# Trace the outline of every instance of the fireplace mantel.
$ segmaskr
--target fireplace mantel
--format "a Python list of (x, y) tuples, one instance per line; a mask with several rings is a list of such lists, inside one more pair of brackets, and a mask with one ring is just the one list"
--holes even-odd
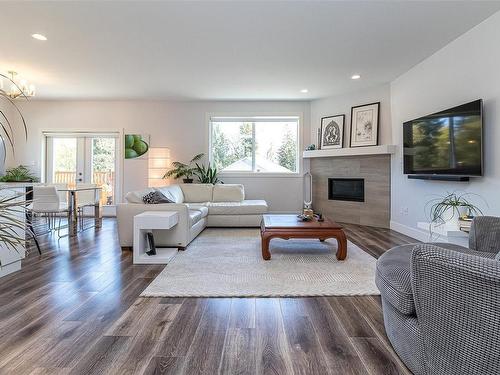
[(319, 150), (303, 151), (303, 158), (335, 157), (352, 156), (374, 155), (395, 154), (397, 146), (395, 145), (381, 145), (377, 146), (360, 147), (331, 149)]

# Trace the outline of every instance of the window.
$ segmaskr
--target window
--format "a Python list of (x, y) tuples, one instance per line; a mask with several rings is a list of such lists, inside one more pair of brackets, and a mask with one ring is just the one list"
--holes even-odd
[(230, 117), (212, 117), (210, 121), (210, 161), (220, 172), (281, 173), (298, 173), (299, 125), (299, 118), (295, 116), (288, 117), (250, 117), (246, 118)]

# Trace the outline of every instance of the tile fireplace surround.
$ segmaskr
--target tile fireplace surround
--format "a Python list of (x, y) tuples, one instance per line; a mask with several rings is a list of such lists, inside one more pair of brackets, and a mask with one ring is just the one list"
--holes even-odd
[[(336, 221), (389, 228), (390, 214), (390, 171), (391, 155), (367, 155), (363, 156), (352, 156), (312, 158), (310, 162), (310, 170), (313, 177), (313, 208)], [(328, 200), (328, 178), (343, 178), (364, 179), (364, 187), (365, 201), (361, 202), (337, 200)]]

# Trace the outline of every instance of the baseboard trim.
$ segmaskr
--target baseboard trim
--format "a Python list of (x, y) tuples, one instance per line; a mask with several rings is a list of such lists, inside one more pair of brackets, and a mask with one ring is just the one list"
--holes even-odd
[(398, 232), (423, 242), (429, 242), (429, 234), (427, 231), (419, 230), (421, 229), (411, 227), (394, 221), (390, 221), (390, 229)]

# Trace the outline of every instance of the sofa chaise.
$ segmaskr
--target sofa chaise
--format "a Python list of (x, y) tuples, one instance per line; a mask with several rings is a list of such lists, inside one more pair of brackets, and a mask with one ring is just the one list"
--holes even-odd
[(162, 194), (174, 203), (148, 204), (143, 203), (143, 197), (156, 189), (151, 188), (127, 193), (125, 197), (126, 203), (117, 205), (117, 217), (119, 238), (121, 249), (130, 248), (133, 244), (133, 222), (134, 216), (146, 211), (176, 211), (179, 216), (178, 224), (169, 231), (154, 231), (155, 241), (159, 246), (167, 246), (184, 248), (206, 227), (259, 227), (263, 215), (269, 210), (265, 200), (246, 200), (243, 185), (235, 184), (176, 184), (157, 188)]
[(384, 253), (377, 261), (376, 282), (381, 294), (385, 328), (388, 337), (397, 354), (415, 375), (500, 375), (500, 217), (476, 217), (472, 224), (468, 248), (448, 243), (412, 244), (398, 246)]

